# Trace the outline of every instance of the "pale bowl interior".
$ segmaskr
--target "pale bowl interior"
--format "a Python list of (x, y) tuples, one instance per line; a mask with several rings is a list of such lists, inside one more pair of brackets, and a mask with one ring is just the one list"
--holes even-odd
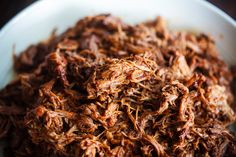
[(10, 21), (0, 32), (0, 88), (3, 88), (13, 77), (12, 65), (13, 45), (17, 54), (26, 48), (31, 44), (36, 43), (48, 37), (54, 28), (57, 28), (57, 33), (61, 33), (69, 27), (74, 25), (77, 20), (89, 15), (93, 15), (101, 13), (110, 13), (120, 17), (126, 22), (133, 24), (152, 19), (159, 15), (166, 19), (170, 29), (187, 30), (197, 32), (203, 32), (211, 35), (215, 38), (216, 44), (222, 58), (230, 65), (236, 64), (236, 22), (221, 11), (203, 0), (180, 0), (176, 1), (170, 0), (101, 0), (97, 1), (91, 0), (43, 0), (35, 3), (23, 11)]

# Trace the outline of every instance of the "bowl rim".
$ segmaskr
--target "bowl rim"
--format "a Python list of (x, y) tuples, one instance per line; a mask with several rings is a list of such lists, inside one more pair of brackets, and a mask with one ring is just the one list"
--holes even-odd
[[(36, 9), (41, 5), (42, 5), (42, 3), (48, 2), (50, 1), (42, 0), (40, 1), (38, 1), (34, 2), (27, 7), (25, 8), (10, 19), (0, 30), (0, 38), (4, 36), (8, 31), (9, 30), (13, 27), (14, 27), (17, 22), (26, 16), (32, 11)], [(222, 10), (217, 7), (211, 3), (205, 0), (193, 0), (197, 3), (203, 7), (204, 7), (214, 13), (220, 17), (224, 19), (235, 28), (236, 28), (236, 20), (235, 20), (230, 16)], [(53, 0), (55, 1), (57, 0)]]

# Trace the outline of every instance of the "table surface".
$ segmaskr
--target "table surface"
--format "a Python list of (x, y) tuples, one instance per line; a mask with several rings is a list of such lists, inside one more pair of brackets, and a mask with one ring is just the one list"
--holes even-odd
[[(15, 15), (23, 9), (29, 5), (36, 1), (37, 0), (1, 0), (0, 3), (0, 29), (6, 23)], [(236, 19), (236, 1), (234, 0), (207, 0), (212, 3), (224, 11), (229, 15), (235, 19)]]

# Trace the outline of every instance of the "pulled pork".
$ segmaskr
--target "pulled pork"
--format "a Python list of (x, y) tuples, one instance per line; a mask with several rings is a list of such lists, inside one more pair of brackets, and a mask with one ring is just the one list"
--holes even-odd
[(235, 120), (235, 113), (232, 107), (234, 98), (230, 87), (234, 76), (225, 63), (220, 59), (215, 49), (214, 41), (208, 36), (203, 34), (194, 34), (186, 32), (174, 32), (167, 29), (164, 21), (160, 18), (133, 26), (124, 23), (118, 18), (108, 15), (100, 15), (92, 17), (87, 17), (79, 21), (75, 26), (59, 36), (53, 36), (46, 41), (31, 46), (17, 57), (15, 57), (15, 69), (18, 74), (16, 79), (0, 91), (0, 117), (1, 122), (0, 137), (6, 140), (5, 156), (22, 157), (42, 157), (46, 156), (55, 157), (65, 157), (82, 156), (86, 157), (109, 156), (113, 157), (132, 156), (153, 156), (166, 157), (170, 156), (189, 157), (209, 157), (236, 156), (236, 144), (234, 135), (228, 128)]

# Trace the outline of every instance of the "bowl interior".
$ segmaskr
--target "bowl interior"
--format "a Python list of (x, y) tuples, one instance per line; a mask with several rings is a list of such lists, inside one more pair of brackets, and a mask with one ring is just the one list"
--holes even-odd
[(2, 88), (13, 78), (12, 64), (13, 46), (17, 55), (19, 53), (30, 45), (38, 42), (48, 37), (54, 28), (57, 28), (57, 33), (61, 33), (69, 27), (74, 25), (77, 20), (85, 16), (98, 14), (101, 13), (110, 13), (121, 18), (126, 22), (132, 24), (152, 19), (159, 15), (164, 17), (167, 21), (170, 29), (187, 30), (198, 32), (203, 32), (211, 35), (215, 38), (216, 44), (221, 56), (227, 63), (231, 65), (236, 63), (236, 23), (230, 18), (222, 12), (205, 1), (199, 0), (181, 0), (177, 1), (169, 0), (149, 0), (148, 2), (145, 0), (101, 0), (97, 1), (91, 0), (59, 0), (53, 0), (49, 1), (38, 1), (19, 14), (6, 25), (0, 32), (0, 74), (0, 88)]
[(167, 0), (149, 0), (148, 2), (144, 0), (112, 0), (114, 1), (106, 0), (101, 0), (97, 1), (89, 0), (84, 1), (82, 0), (72, 0), (68, 2), (67, 0), (53, 0), (49, 1), (39, 1), (32, 5), (22, 12), (7, 24), (0, 32), (0, 64), (1, 62), (0, 71), (1, 72), (0, 79), (0, 88), (4, 87), (6, 84), (12, 77), (12, 64), (13, 46), (17, 55), (19, 53), (31, 44), (36, 43), (48, 37), (54, 28), (57, 28), (57, 32), (60, 33), (70, 26), (73, 26), (77, 20), (85, 16), (103, 13), (109, 13), (121, 17), (126, 22), (133, 24), (154, 18), (159, 15), (164, 17), (167, 21), (168, 25), (171, 29), (188, 30), (198, 32), (203, 32), (211, 35), (215, 38), (217, 47), (222, 57), (227, 63), (231, 64), (235, 63), (236, 53), (233, 52), (236, 50), (236, 44), (233, 43), (236, 39), (236, 23), (226, 15), (205, 1), (197, 0), (181, 0), (177, 1)]
[(167, 0), (149, 0), (148, 2), (144, 0), (112, 0), (114, 1), (106, 0), (95, 1), (91, 0), (69, 0), (69, 4), (67, 0), (52, 0), (50, 1), (39, 1), (27, 8), (7, 24), (0, 32), (0, 64), (1, 62), (0, 71), (1, 72), (0, 79), (0, 88), (4, 87), (12, 78), (12, 65), (13, 45), (15, 48), (15, 53), (19, 53), (31, 44), (36, 43), (48, 37), (54, 28), (57, 28), (59, 34), (60, 33), (70, 26), (73, 26), (77, 20), (85, 16), (103, 13), (111, 13), (122, 18), (126, 22), (133, 24), (154, 18), (159, 15), (164, 17), (167, 21), (169, 26), (172, 29), (187, 30), (198, 32), (203, 32), (211, 35), (215, 38), (217, 47), (223, 59), (229, 64), (234, 64), (236, 56), (235, 49), (236, 51), (236, 45), (234, 42), (236, 39), (236, 23), (225, 14), (205, 1), (197, 0), (181, 0), (177, 1)]

